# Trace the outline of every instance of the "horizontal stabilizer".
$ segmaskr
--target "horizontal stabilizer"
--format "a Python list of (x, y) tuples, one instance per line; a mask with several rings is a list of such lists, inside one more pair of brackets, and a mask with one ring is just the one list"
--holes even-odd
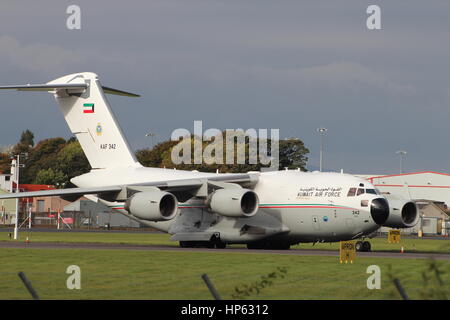
[[(45, 91), (43, 92), (58, 90), (85, 90), (89, 86), (85, 83), (68, 83), (66, 84), (34, 84), (20, 85), (0, 86), (0, 90), (7, 90), (30, 91)], [(140, 95), (108, 87), (102, 86), (103, 92), (107, 94), (111, 94), (132, 97), (140, 97)]]
[(0, 86), (0, 89), (15, 89), (19, 91), (51, 91), (59, 89), (84, 89), (88, 88), (86, 83), (81, 83), (75, 84), (69, 83), (71, 84), (34, 84), (20, 85)]
[(140, 97), (140, 95), (124, 91), (107, 87), (103, 86), (102, 87), (104, 93), (118, 95), (132, 97)]

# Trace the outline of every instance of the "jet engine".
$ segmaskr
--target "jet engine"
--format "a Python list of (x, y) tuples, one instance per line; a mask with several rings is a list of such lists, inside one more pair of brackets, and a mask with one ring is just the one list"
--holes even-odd
[(416, 225), (419, 219), (419, 211), (416, 204), (411, 201), (399, 199), (388, 199), (389, 205), (389, 215), (387, 221), (382, 225), (386, 227), (399, 228), (408, 228), (412, 227)]
[(251, 190), (238, 188), (231, 188), (229, 189), (221, 189), (217, 190), (211, 194), (207, 202), (209, 209), (214, 212), (229, 217), (250, 217), (256, 214), (259, 207), (259, 200), (257, 194)]
[(124, 208), (132, 215), (142, 220), (157, 221), (164, 221), (173, 219), (177, 213), (178, 206), (178, 202), (176, 198), (173, 194), (166, 192), (156, 190), (152, 191), (139, 192), (133, 195), (126, 200)]

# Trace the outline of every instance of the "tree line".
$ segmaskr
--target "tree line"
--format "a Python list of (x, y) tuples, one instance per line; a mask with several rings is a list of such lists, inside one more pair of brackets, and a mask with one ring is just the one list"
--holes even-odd
[[(25, 153), (29, 156), (21, 158), (21, 163), (25, 165), (20, 171), (20, 184), (40, 184), (57, 185), (65, 187), (71, 187), (70, 179), (74, 177), (90, 171), (91, 167), (78, 141), (73, 137), (67, 140), (61, 137), (45, 139), (34, 144), (34, 134), (29, 130), (24, 130), (21, 135), (19, 142), (11, 148), (9, 152), (0, 152), (0, 171), (4, 173), (10, 173), (11, 159), (12, 155)], [(179, 142), (168, 140), (158, 143), (154, 147), (137, 150), (135, 156), (142, 165), (147, 167), (174, 168), (181, 170), (197, 170), (203, 172), (214, 172), (218, 171), (222, 173), (258, 171), (267, 166), (260, 163), (250, 164), (248, 160), (248, 152), (246, 152), (246, 160), (244, 164), (230, 164), (210, 163), (194, 164), (192, 160), (190, 164), (174, 164), (171, 157), (173, 149)], [(307, 155), (309, 151), (300, 139), (286, 139), (279, 141), (279, 169), (290, 168), (306, 171)], [(212, 141), (202, 141), (203, 148), (208, 146)], [(248, 150), (248, 139), (246, 139), (246, 150)], [(195, 137), (191, 137), (192, 145)], [(270, 140), (268, 146), (270, 155)]]

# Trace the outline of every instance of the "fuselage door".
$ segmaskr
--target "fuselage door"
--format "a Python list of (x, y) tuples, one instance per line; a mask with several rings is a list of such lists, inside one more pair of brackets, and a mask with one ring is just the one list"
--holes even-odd
[(320, 230), (319, 217), (317, 215), (313, 215), (312, 218), (312, 223), (314, 230)]

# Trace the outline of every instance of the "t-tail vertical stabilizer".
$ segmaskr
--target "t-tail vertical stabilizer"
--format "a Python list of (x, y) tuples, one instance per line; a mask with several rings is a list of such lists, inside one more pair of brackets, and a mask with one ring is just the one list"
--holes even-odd
[(135, 97), (139, 95), (102, 86), (96, 74), (87, 72), (67, 75), (44, 84), (0, 87), (0, 89), (16, 89), (22, 91), (49, 91), (53, 93), (56, 99), (72, 133), (76, 136), (92, 168), (97, 169), (116, 167), (137, 167), (141, 166), (137, 160), (128, 143), (105, 96), (106, 93)]

